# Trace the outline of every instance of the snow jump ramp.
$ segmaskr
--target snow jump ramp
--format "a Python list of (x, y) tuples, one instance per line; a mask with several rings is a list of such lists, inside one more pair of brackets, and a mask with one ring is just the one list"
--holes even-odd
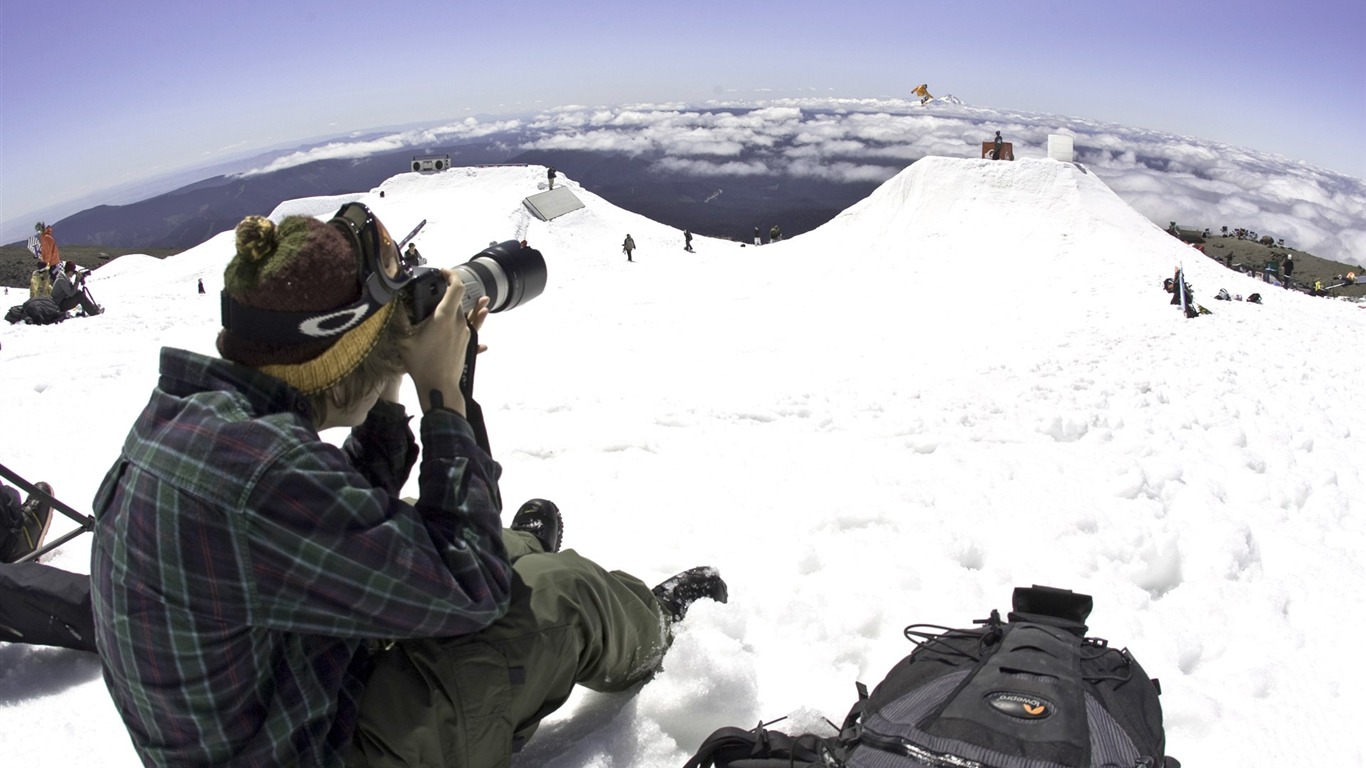
[(567, 188), (563, 187), (530, 196), (524, 199), (524, 204), (531, 213), (544, 221), (549, 221), (565, 214), (584, 207), (583, 203)]

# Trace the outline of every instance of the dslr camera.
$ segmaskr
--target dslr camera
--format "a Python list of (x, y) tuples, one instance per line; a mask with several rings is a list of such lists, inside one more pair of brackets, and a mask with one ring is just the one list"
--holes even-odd
[[(471, 311), (480, 297), (489, 296), (489, 312), (506, 311), (533, 299), (543, 292), (547, 279), (546, 264), (541, 253), (514, 240), (508, 240), (487, 248), (451, 270), (457, 274), (464, 287), (462, 312)], [(411, 317), (415, 325), (430, 317), (446, 292), (447, 284), (440, 270), (428, 267), (404, 264), (413, 276), (408, 286), (411, 297)]]
[[(430, 317), (446, 292), (447, 282), (439, 269), (423, 266), (425, 260), (415, 254), (405, 253), (405, 247), (426, 224), (425, 218), (406, 236), (395, 243), (383, 226), (363, 203), (346, 203), (330, 222), (353, 241), (360, 255), (364, 272), (364, 301), (375, 307), (388, 303), (399, 293), (408, 293), (410, 317), (415, 326)], [(464, 285), (463, 312), (469, 312), (480, 297), (488, 296), (490, 312), (499, 312), (513, 308), (540, 295), (546, 284), (546, 264), (540, 252), (513, 239), (491, 245), (454, 269)], [(398, 267), (397, 275), (386, 274), (383, 253), (392, 253)]]

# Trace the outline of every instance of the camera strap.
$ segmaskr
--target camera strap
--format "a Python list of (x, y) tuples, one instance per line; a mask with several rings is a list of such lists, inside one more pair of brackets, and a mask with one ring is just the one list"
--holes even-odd
[(464, 364), (460, 381), (460, 389), (465, 401), (466, 409), (466, 419), (474, 431), (477, 443), (487, 453), (492, 456), (489, 440), (481, 406), (474, 400), (473, 393), (476, 363), (478, 352), (478, 332), (470, 326), (470, 338), (467, 346)]

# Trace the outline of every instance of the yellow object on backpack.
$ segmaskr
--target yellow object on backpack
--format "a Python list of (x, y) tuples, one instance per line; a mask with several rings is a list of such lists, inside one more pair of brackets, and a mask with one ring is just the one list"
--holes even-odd
[(40, 268), (32, 273), (30, 281), (30, 298), (50, 297), (52, 292), (51, 280), (47, 268)]

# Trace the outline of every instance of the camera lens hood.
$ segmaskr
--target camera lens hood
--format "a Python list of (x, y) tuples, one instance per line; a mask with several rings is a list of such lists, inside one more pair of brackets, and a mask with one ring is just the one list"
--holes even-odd
[(509, 240), (484, 249), (466, 264), (480, 276), (491, 299), (490, 312), (509, 310), (535, 298), (543, 292), (547, 283), (547, 268), (544, 258), (538, 250), (524, 247), (517, 240)]

